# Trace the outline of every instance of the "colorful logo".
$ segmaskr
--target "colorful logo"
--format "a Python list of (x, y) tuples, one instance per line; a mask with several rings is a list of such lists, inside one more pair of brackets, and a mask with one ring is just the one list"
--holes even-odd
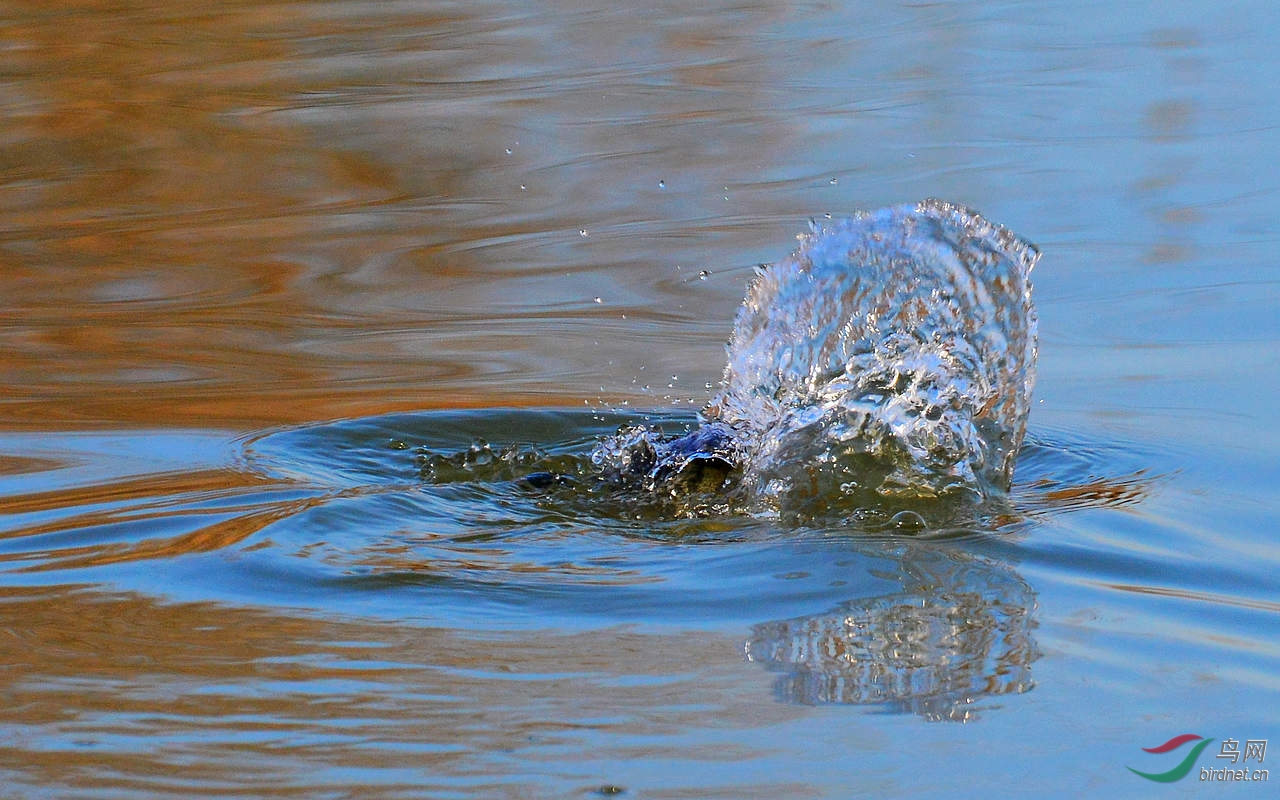
[(1128, 767), (1130, 771), (1139, 776), (1152, 781), (1164, 783), (1171, 783), (1181, 780), (1192, 770), (1196, 761), (1206, 747), (1213, 741), (1194, 734), (1185, 734), (1174, 737), (1158, 747), (1149, 748), (1142, 748), (1146, 753), (1161, 754), (1176, 750), (1186, 743), (1199, 740), (1182, 761), (1171, 770), (1160, 773), (1147, 773)]

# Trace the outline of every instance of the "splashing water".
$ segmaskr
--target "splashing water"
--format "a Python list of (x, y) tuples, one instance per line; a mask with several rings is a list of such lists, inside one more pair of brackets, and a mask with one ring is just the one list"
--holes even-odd
[(883, 494), (932, 496), (960, 489), (986, 491), (1007, 489), (1024, 432), (1034, 378), (1036, 327), (1029, 274), (1040, 254), (1034, 246), (967, 209), (934, 199), (916, 205), (895, 207), (814, 226), (794, 255), (758, 273), (738, 316), (721, 390), (704, 413), (707, 419), (729, 425), (743, 436), (750, 458), (744, 478), (753, 491), (768, 497), (864, 488)]
[(987, 497), (1007, 491), (1026, 426), (1036, 361), (1036, 320), (1029, 276), (1040, 254), (1035, 246), (968, 209), (935, 199), (813, 224), (792, 256), (758, 271), (737, 317), (721, 388), (703, 413), (704, 429), (664, 445), (640, 427), (627, 430), (598, 447), (594, 460), (625, 473), (638, 465), (654, 486), (695, 466), (699, 480), (711, 465), (727, 476), (718, 487), (746, 498), (754, 508), (813, 515), (830, 506), (897, 498)]

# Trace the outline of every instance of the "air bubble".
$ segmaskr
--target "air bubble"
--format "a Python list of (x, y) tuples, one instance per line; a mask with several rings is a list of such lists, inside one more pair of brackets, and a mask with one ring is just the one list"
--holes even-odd
[(915, 531), (922, 530), (927, 527), (927, 522), (923, 516), (916, 512), (911, 510), (904, 510), (896, 513), (891, 517), (890, 522), (891, 526), (899, 530), (910, 531)]

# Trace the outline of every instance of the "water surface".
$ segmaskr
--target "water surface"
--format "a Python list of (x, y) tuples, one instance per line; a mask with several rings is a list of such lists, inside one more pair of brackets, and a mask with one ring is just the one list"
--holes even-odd
[[(1217, 739), (1280, 739), (1277, 495), (1277, 181), (1269, 168), (1280, 145), (1272, 5), (1034, 3), (1008, 6), (771, 4), (633, 9), (567, 3), (438, 5), (343, 2), (8, 3), (0, 13), (0, 606), (0, 779), (12, 797), (595, 797), (787, 797), (1266, 793), (1259, 785), (1150, 784), (1128, 772), (1173, 767), (1141, 750), (1188, 731)], [(885, 513), (839, 525), (790, 525), (751, 515), (670, 515), (653, 506), (579, 503), (521, 485), (523, 470), (588, 453), (598, 439), (636, 420), (681, 432), (714, 394), (737, 307), (756, 264), (786, 257), (809, 218), (931, 197), (969, 204), (1035, 242), (1041, 359), (1028, 430), (1007, 502), (945, 525), (903, 531)]]

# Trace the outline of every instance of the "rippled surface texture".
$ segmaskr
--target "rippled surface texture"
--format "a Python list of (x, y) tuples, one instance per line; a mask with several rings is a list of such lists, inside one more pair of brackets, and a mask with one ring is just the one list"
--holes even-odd
[[(1170, 770), (1181, 755), (1143, 752), (1184, 732), (1215, 739), (1198, 764), (1220, 768), (1219, 741), (1280, 738), (1280, 553), (1277, 532), (1280, 182), (1269, 167), (1280, 147), (1274, 4), (670, 4), (313, 2), (72, 2), (0, 5), (0, 795), (17, 798), (336, 797), (703, 798), (1152, 795), (1197, 791), (1266, 796), (1264, 784), (1158, 786), (1131, 773)], [(831, 336), (788, 279), (839, 261), (893, 217), (948, 229), (945, 212), (902, 206), (928, 196), (979, 209), (1044, 251), (1034, 270), (1039, 356), (1030, 396), (1032, 329), (999, 310), (1020, 308), (1033, 250), (995, 234), (992, 304), (921, 284), (896, 309), (961, 348), (871, 336), (866, 313)], [(766, 465), (748, 477), (783, 513), (727, 503), (712, 460), (664, 477), (666, 492), (604, 480), (593, 451), (620, 430), (663, 442), (710, 425), (701, 409), (725, 425), (750, 423)], [(865, 495), (834, 515), (809, 513), (831, 471), (803, 472), (788, 443), (843, 441), (847, 407), (863, 409), (922, 470), (863, 479)], [(836, 283), (822, 302), (875, 305), (884, 287)], [(974, 418), (981, 462), (952, 458), (951, 438), (972, 435), (948, 413)], [(765, 341), (839, 342), (798, 361)], [(956, 499), (969, 469), (989, 497)], [(810, 217), (827, 233), (794, 243)], [(781, 301), (789, 315), (753, 314)]]

